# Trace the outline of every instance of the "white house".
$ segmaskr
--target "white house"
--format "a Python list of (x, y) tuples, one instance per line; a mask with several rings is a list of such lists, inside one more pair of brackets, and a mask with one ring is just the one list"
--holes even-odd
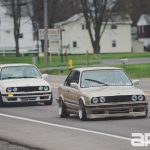
[(142, 15), (141, 15), (137, 23), (138, 31), (138, 39), (142, 42), (144, 42), (144, 46), (147, 47), (149, 47), (150, 49), (150, 14), (148, 15), (144, 14)]
[[(101, 53), (116, 53), (131, 52), (132, 48), (131, 35), (131, 26), (132, 22), (128, 14), (124, 14), (120, 15), (113, 15), (109, 21), (101, 40)], [(62, 38), (63, 52), (65, 52), (67, 48), (68, 52), (68, 53), (77, 54), (81, 53), (85, 53), (88, 49), (89, 53), (93, 53), (93, 50), (88, 32), (87, 28), (86, 30), (85, 20), (82, 13), (73, 16), (65, 21), (61, 22), (55, 24), (55, 28), (59, 28), (63, 29), (62, 34)]]
[[(4, 53), (3, 54), (7, 53), (11, 53), (15, 52), (15, 46), (14, 33), (13, 18), (8, 15), (7, 11), (8, 11), (5, 7), (1, 5), (0, 8), (0, 53)], [(20, 53), (26, 53), (30, 51), (31, 50), (35, 49), (33, 38), (33, 30), (32, 23), (29, 17), (21, 17), (21, 23), (20, 32), (23, 36), (23, 37), (19, 39)]]

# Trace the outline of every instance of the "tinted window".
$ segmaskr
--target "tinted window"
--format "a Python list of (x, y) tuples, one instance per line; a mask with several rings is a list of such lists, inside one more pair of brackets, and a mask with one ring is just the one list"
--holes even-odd
[(79, 80), (80, 72), (76, 71), (72, 71), (68, 76), (65, 82), (66, 87), (67, 86), (70, 86), (70, 83), (73, 82), (79, 83)]

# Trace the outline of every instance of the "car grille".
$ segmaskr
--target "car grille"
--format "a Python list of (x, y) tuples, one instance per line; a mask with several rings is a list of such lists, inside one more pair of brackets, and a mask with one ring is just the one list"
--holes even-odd
[(129, 96), (115, 96), (105, 97), (106, 99), (106, 103), (115, 102), (127, 102), (131, 101), (131, 95), (127, 95)]
[(17, 90), (18, 88), (17, 92), (28, 92), (35, 91), (39, 91), (39, 87), (37, 86), (29, 86), (25, 87), (18, 87)]

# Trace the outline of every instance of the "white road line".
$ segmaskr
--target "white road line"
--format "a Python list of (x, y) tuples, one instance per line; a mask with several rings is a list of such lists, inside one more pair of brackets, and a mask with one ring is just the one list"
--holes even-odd
[(15, 116), (6, 114), (0, 113), (0, 116), (11, 118), (25, 121), (36, 123), (40, 124), (45, 125), (56, 127), (61, 128), (72, 130), (84, 132), (89, 133), (100, 135), (106, 136), (118, 139), (129, 141), (131, 141), (131, 138), (126, 137), (122, 136), (120, 136), (112, 134), (105, 133), (96, 131), (89, 130), (85, 129), (79, 128), (68, 126), (58, 124), (48, 123), (50, 122), (45, 122), (37, 120), (27, 118), (23, 117)]

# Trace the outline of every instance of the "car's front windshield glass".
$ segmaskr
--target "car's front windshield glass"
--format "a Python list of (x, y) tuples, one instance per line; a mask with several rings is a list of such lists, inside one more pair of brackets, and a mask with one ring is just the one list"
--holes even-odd
[(40, 73), (37, 69), (36, 67), (32, 66), (11, 66), (7, 67), (3, 67), (1, 73), (1, 80), (11, 79), (26, 78), (41, 78), (41, 74)]
[(126, 75), (122, 70), (92, 70), (88, 71), (84, 71), (82, 74), (81, 79), (81, 85), (80, 83), (81, 88), (95, 87), (102, 86), (131, 86), (132, 84), (128, 77)]

